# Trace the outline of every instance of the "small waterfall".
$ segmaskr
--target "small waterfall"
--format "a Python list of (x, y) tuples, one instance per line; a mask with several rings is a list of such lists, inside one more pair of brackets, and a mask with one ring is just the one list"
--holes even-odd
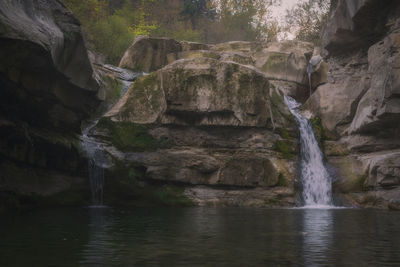
[[(105, 183), (104, 170), (108, 165), (108, 160), (101, 144), (97, 139), (89, 134), (92, 129), (97, 125), (99, 118), (95, 120), (82, 130), (81, 141), (81, 146), (85, 153), (88, 159), (88, 168), (89, 180), (92, 197), (92, 206), (103, 206), (104, 181)], [(110, 65), (102, 65), (101, 68), (103, 72), (111, 74), (121, 81), (121, 97), (125, 94), (132, 83), (139, 77), (147, 73), (138, 73), (128, 70)]]
[(303, 197), (305, 206), (310, 207), (332, 206), (331, 178), (326, 169), (323, 162), (323, 155), (320, 149), (312, 127), (310, 121), (301, 115), (299, 110), (300, 104), (296, 102), (292, 97), (285, 96), (285, 102), (292, 114), (294, 115), (299, 127), (301, 138), (301, 175), (303, 187)]
[(307, 70), (309, 85), (309, 89), (310, 93), (309, 95), (310, 97), (312, 93), (312, 89), (311, 76), (313, 70), (313, 66), (311, 62), (309, 62), (307, 66)]
[(107, 165), (107, 159), (105, 153), (104, 153), (100, 143), (98, 143), (96, 139), (88, 135), (91, 129), (95, 127), (98, 121), (96, 120), (83, 130), (81, 138), (81, 145), (86, 154), (88, 161), (88, 168), (89, 180), (92, 197), (92, 204), (95, 206), (103, 206), (104, 177), (104, 169)]

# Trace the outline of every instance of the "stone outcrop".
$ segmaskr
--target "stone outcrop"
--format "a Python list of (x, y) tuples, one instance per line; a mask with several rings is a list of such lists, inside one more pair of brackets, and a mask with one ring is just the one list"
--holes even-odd
[[(120, 63), (120, 67), (125, 67), (137, 71), (142, 71), (149, 72), (157, 70), (180, 59), (188, 59), (201, 57), (224, 61), (232, 61), (242, 65), (246, 65), (253, 66), (266, 75), (271, 83), (281, 91), (303, 102), (308, 96), (308, 80), (306, 74), (307, 64), (313, 53), (314, 46), (310, 43), (295, 41), (291, 41), (264, 43), (237, 41), (213, 45), (187, 42), (178, 42), (171, 39), (140, 36), (135, 39), (132, 45), (126, 52)], [(316, 76), (314, 80), (318, 80)]]
[[(276, 47), (287, 52), (280, 52), (281, 62), (268, 65), (268, 56), (279, 52), (264, 52), (264, 58), (249, 56), (253, 48), (261, 54), (260, 43), (233, 42), (213, 46), (209, 51), (198, 45), (199, 50), (188, 50), (175, 54), (176, 58), (160, 69), (138, 79), (114, 107), (105, 114), (90, 134), (103, 142), (111, 166), (108, 173), (122, 173), (125, 177), (130, 175), (136, 178), (125, 183), (131, 185), (134, 192), (136, 187), (147, 187), (158, 183), (179, 185), (185, 188), (183, 195), (195, 204), (202, 205), (216, 205), (279, 206), (291, 206), (295, 204), (297, 139), (298, 133), (294, 119), (283, 101), (282, 90), (272, 85), (271, 80), (286, 82), (296, 84), (301, 82), (305, 75), (306, 56), (303, 51), (313, 51), (310, 45), (301, 43), (274, 44), (263, 49)], [(292, 57), (294, 65), (283, 70), (285, 76), (266, 67), (262, 70), (257, 65), (277, 66), (281, 64), (287, 66)], [(112, 175), (117, 183), (122, 178)], [(298, 65), (294, 64), (296, 58)]]
[[(79, 23), (61, 2), (55, 0), (35, 1), (17, 1), (0, 1), (0, 126), (1, 140), (0, 195), (15, 196), (16, 200), (11, 203), (18, 203), (19, 196), (23, 197), (25, 202), (33, 201), (42, 196), (59, 196), (69, 190), (71, 199), (65, 194), (65, 203), (81, 200), (87, 190), (86, 181), (79, 172), (81, 161), (79, 156), (78, 139), (76, 135), (80, 132), (81, 123), (99, 104), (99, 85), (88, 56)], [(78, 190), (81, 194), (76, 198), (72, 197)]]
[(322, 41), (327, 53), (326, 57), (329, 67), (328, 82), (319, 87), (306, 103), (304, 108), (311, 111), (315, 116), (320, 117), (326, 136), (330, 140), (325, 142), (325, 152), (328, 157), (328, 161), (334, 168), (336, 192), (346, 194), (348, 201), (355, 205), (383, 207), (395, 207), (399, 197), (399, 173), (400, 163), (397, 159), (400, 147), (400, 129), (399, 66), (400, 6), (397, 1), (386, 1), (384, 5), (379, 1), (349, 1), (339, 0), (334, 1), (328, 23)]

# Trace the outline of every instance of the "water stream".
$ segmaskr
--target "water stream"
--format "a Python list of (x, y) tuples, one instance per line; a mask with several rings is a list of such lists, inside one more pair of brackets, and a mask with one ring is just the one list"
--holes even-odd
[(311, 97), (312, 91), (311, 75), (313, 70), (313, 66), (310, 61), (307, 66), (307, 70), (309, 85), (309, 97), (310, 95)]
[[(81, 146), (85, 153), (88, 159), (88, 168), (89, 180), (92, 197), (92, 205), (96, 207), (101, 207), (103, 204), (104, 180), (104, 170), (108, 165), (108, 160), (101, 143), (94, 137), (89, 134), (92, 129), (96, 126), (103, 114), (102, 114), (83, 129), (82, 134), (80, 138), (81, 142)], [(103, 72), (110, 74), (121, 82), (121, 97), (125, 94), (130, 86), (136, 79), (145, 73), (139, 73), (110, 65), (102, 65), (101, 68)]]
[(332, 206), (332, 193), (331, 178), (324, 164), (323, 155), (319, 147), (318, 141), (317, 141), (310, 121), (301, 114), (299, 109), (300, 105), (292, 97), (285, 96), (285, 102), (291, 112), (294, 116), (298, 124), (300, 133), (301, 155), (301, 176), (303, 187), (303, 198), (305, 207), (328, 207)]

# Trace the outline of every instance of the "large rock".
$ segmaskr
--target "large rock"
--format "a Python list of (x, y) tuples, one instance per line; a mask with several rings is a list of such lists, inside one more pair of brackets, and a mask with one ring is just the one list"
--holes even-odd
[(323, 126), (329, 133), (332, 137), (337, 137), (348, 127), (352, 120), (356, 111), (358, 103), (369, 87), (370, 83), (370, 79), (367, 70), (367, 63), (365, 59), (362, 55), (357, 54), (349, 59), (332, 59), (328, 60), (330, 67), (328, 82), (318, 87), (318, 88), (307, 101), (304, 106), (304, 109), (311, 110), (314, 114), (322, 119)]
[(380, 42), (370, 47), (368, 53), (368, 59), (369, 71), (371, 74), (370, 88), (361, 99), (351, 125), (348, 129), (349, 133), (369, 132), (373, 131), (380, 132), (382, 127), (389, 128), (396, 128), (400, 127), (398, 123), (400, 120), (400, 73), (399, 69), (400, 65), (400, 33), (395, 31), (391, 33)]
[(58, 1), (48, 0), (46, 1), (1, 1), (0, 6), (0, 78), (3, 86), (1, 91), (2, 115), (6, 117), (14, 117), (37, 124), (43, 127), (47, 126), (67, 129), (79, 129), (81, 119), (87, 117), (89, 112), (94, 109), (98, 102), (96, 95), (98, 91), (99, 85), (95, 78), (80, 28), (80, 24), (65, 7)]
[(395, 10), (397, 5), (397, 1), (390, 0), (383, 3), (379, 0), (360, 0), (356, 1), (342, 0), (333, 0), (331, 6), (331, 12), (330, 12), (327, 25), (322, 35), (322, 44), (324, 48), (328, 50), (331, 55), (335, 54), (339, 54), (343, 52), (343, 50), (350, 51), (368, 47), (377, 41), (385, 34), (385, 28), (389, 15)]
[(164, 66), (168, 63), (168, 58), (182, 51), (182, 47), (181, 43), (172, 39), (162, 38), (150, 38), (146, 36), (138, 36), (134, 41), (132, 45), (128, 49), (125, 53), (121, 60), (119, 64), (120, 67), (127, 68), (131, 69), (135, 71), (140, 71), (151, 72), (159, 69)]
[(96, 109), (100, 101), (99, 84), (89, 59), (79, 23), (60, 1), (54, 0), (30, 1), (0, 1), (0, 140), (0, 155), (2, 159), (0, 167), (0, 195), (14, 196), (17, 204), (19, 196), (25, 199), (25, 203), (35, 202), (42, 198), (53, 197), (54, 204), (67, 203), (69, 196), (82, 203), (87, 194), (87, 186), (81, 172), (83, 163), (80, 156), (77, 136), (80, 132), (81, 122), (89, 117), (92, 111)]
[(315, 116), (320, 117), (326, 137), (333, 140), (326, 141), (323, 147), (336, 179), (334, 186), (336, 193), (343, 193), (350, 204), (365, 207), (391, 208), (396, 209), (399, 198), (400, 163), (398, 159), (400, 144), (400, 107), (399, 94), (400, 86), (398, 69), (400, 60), (399, 56), (400, 6), (399, 1), (387, 1), (383, 6), (381, 1), (372, 0), (360, 1), (337, 0), (332, 2), (332, 8), (322, 42), (324, 47), (329, 53), (329, 57), (325, 57), (329, 66), (328, 82), (317, 89), (304, 106)]
[[(310, 43), (296, 41), (274, 42), (268, 43), (236, 41), (213, 45), (199, 44), (201, 43), (180, 42), (170, 39), (140, 36), (135, 39), (133, 44), (127, 51), (121, 61), (120, 66), (147, 72), (157, 70), (180, 59), (190, 59), (202, 57), (225, 61), (231, 61), (243, 65), (247, 65), (255, 67), (269, 78), (280, 91), (302, 101), (306, 100), (308, 85), (306, 71), (308, 60), (312, 57), (314, 46)], [(313, 80), (321, 80), (316, 74)]]
[(289, 122), (290, 114), (281, 97), (275, 90), (269, 87), (268, 79), (264, 74), (253, 67), (239, 64), (201, 57), (199, 58), (178, 60), (162, 69), (138, 80), (116, 106), (104, 116), (110, 117), (115, 121), (127, 121), (135, 123), (157, 123), (187, 125), (210, 125), (275, 127), (287, 127)]
[[(172, 183), (182, 185), (186, 188), (201, 185), (224, 188), (225, 191), (215, 191), (216, 195), (224, 192), (234, 195), (238, 194), (238, 201), (228, 201), (229, 205), (257, 205), (262, 206), (285, 205), (295, 202), (294, 189), (296, 175), (295, 166), (297, 146), (297, 131), (293, 117), (284, 103), (279, 91), (271, 86), (265, 73), (253, 66), (241, 64), (227, 59), (225, 53), (218, 57), (195, 56), (176, 60), (164, 67), (137, 80), (123, 97), (100, 121), (91, 134), (104, 141), (111, 164), (110, 173), (115, 169), (139, 168), (141, 172), (140, 180), (144, 183)], [(251, 188), (261, 189), (260, 193), (250, 194), (244, 202), (242, 194), (233, 192), (233, 188)], [(277, 186), (291, 193), (279, 200), (270, 199), (277, 196), (275, 192)], [(193, 197), (193, 191), (187, 191), (189, 199), (200, 205), (204, 201)], [(223, 205), (223, 201), (216, 201), (214, 205)], [(195, 50), (201, 54), (206, 50)]]

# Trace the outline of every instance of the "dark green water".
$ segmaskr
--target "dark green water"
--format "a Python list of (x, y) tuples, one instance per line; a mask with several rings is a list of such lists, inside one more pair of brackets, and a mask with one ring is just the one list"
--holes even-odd
[(346, 209), (316, 210), (288, 209), (211, 208), (143, 208), (129, 210), (83, 208), (77, 209), (38, 211), (21, 214), (0, 214), (0, 266), (243, 266), (400, 266), (400, 212)]

